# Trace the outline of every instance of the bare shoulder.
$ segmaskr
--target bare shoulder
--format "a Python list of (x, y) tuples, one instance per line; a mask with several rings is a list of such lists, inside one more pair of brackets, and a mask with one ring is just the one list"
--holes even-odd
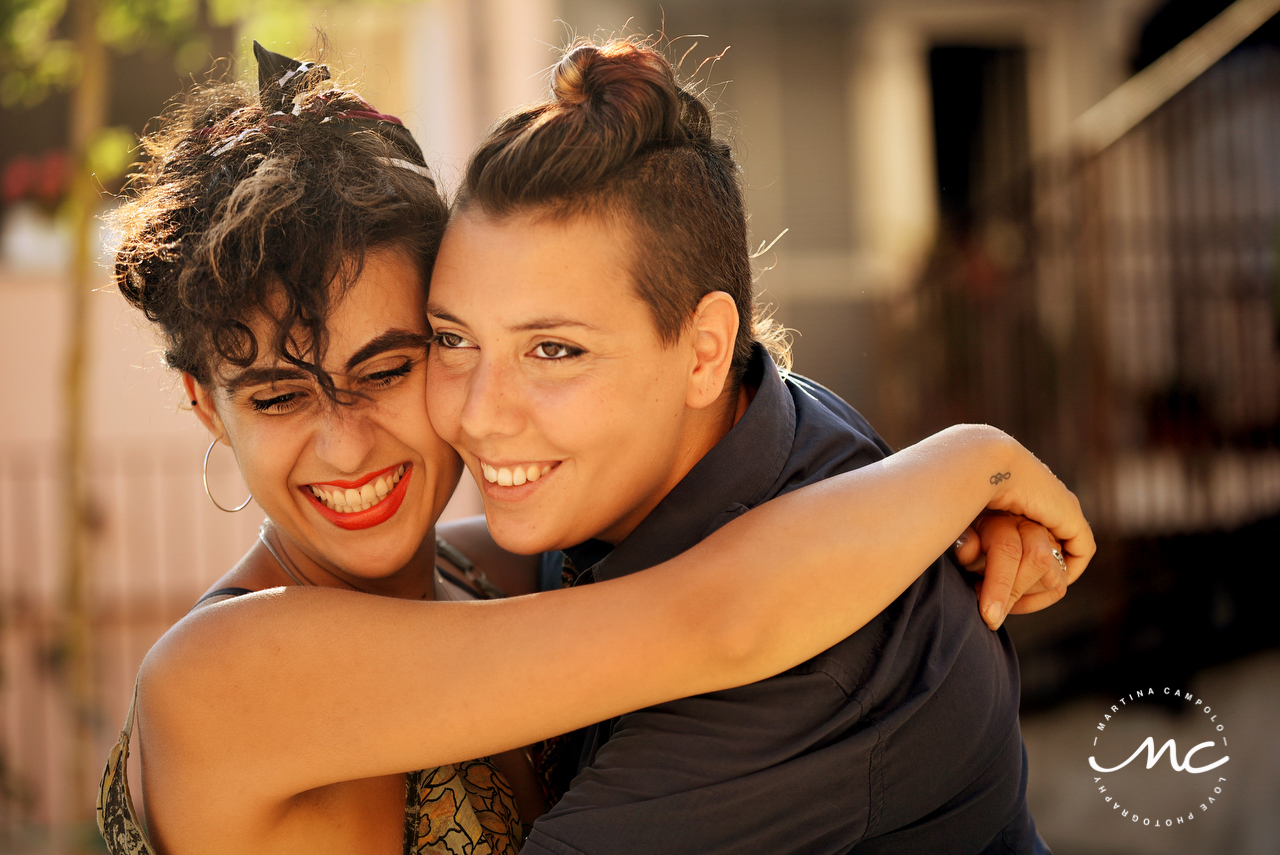
[(499, 547), (490, 536), (483, 516), (475, 516), (438, 525), (436, 535), (455, 547), (473, 562), (477, 571), (481, 571), (495, 584), (510, 596), (538, 592), (539, 557), (513, 554)]
[(221, 692), (220, 680), (234, 678), (235, 643), (242, 618), (232, 603), (207, 602), (191, 611), (166, 631), (144, 658), (138, 677), (139, 721), (147, 723), (143, 732), (148, 743), (182, 741), (186, 735), (199, 735), (199, 723), (209, 698)]

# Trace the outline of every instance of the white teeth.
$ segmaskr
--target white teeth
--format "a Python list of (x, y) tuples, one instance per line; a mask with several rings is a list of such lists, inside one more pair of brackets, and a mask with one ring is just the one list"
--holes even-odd
[(537, 481), (551, 470), (552, 466), (548, 464), (530, 464), (511, 467), (496, 467), (484, 462), (480, 461), (481, 472), (485, 480), (490, 483), (495, 483), (501, 486), (520, 486), (527, 482)]
[(365, 510), (377, 504), (390, 493), (402, 478), (407, 467), (400, 465), (395, 472), (375, 479), (366, 483), (359, 489), (336, 489), (332, 491), (313, 485), (307, 485), (312, 494), (328, 508), (339, 513), (352, 513)]

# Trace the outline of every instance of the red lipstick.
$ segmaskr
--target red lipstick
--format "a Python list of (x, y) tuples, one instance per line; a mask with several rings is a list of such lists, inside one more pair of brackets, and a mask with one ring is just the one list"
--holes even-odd
[[(396, 485), (385, 497), (382, 501), (366, 510), (349, 513), (340, 513), (329, 508), (312, 493), (308, 485), (298, 488), (322, 517), (344, 530), (362, 530), (378, 525), (388, 520), (397, 512), (403, 501), (414, 469), (412, 464), (406, 464), (405, 472)], [(382, 471), (373, 473), (357, 481), (335, 481), (318, 483), (318, 486), (332, 486), (347, 489), (357, 489), (380, 475), (394, 471), (401, 464), (397, 464)]]

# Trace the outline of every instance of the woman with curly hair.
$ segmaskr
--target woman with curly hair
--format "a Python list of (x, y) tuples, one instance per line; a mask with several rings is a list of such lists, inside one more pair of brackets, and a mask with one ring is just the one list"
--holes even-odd
[[(492, 588), (455, 549), (436, 554), (434, 526), (461, 473), (461, 462), (428, 421), (426, 290), (447, 214), (418, 146), (398, 122), (330, 81), (324, 67), (287, 60), (259, 49), (259, 93), (224, 84), (202, 92), (146, 143), (150, 160), (115, 223), (124, 236), (115, 262), (118, 288), (158, 328), (196, 416), (234, 453), (245, 481), (267, 516), (258, 542), (147, 655), (127, 723), (104, 776), (98, 819), (111, 852), (319, 852), (508, 853), (518, 850), (526, 823), (546, 808), (538, 773), (525, 746), (635, 708), (758, 680), (802, 662), (862, 626), (895, 599), (985, 506), (1024, 513), (1061, 538), (1076, 574), (1092, 554), (1092, 538), (1073, 496), (1021, 446), (989, 427), (955, 428), (889, 459), (771, 501), (649, 572), (578, 588), (503, 599), (482, 599)], [(470, 539), (489, 576), (527, 582), (535, 560), (501, 556), (491, 542)], [(144, 830), (130, 799), (125, 762), (134, 731), (140, 745), (147, 816)], [(561, 463), (522, 470), (522, 481), (554, 483)], [(1056, 598), (1067, 582), (1056, 569), (1040, 600)], [(1043, 572), (1026, 568), (1019, 593)], [(805, 584), (796, 585), (788, 566), (805, 568)], [(992, 484), (990, 471), (1015, 473)]]

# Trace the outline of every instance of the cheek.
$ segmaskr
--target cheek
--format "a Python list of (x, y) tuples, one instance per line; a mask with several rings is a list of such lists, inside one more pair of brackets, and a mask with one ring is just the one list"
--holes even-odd
[(620, 452), (628, 438), (622, 429), (631, 422), (626, 395), (618, 395), (610, 384), (592, 382), (592, 378), (578, 378), (571, 382), (559, 384), (530, 384), (521, 391), (521, 408), (526, 430), (547, 452), (573, 457), (580, 463), (587, 463), (593, 454), (603, 453), (607, 457)]
[(382, 409), (381, 420), (386, 428), (402, 442), (415, 450), (427, 461), (432, 461), (441, 466), (441, 477), (446, 478), (457, 460), (456, 454), (444, 440), (429, 411), (430, 397), (426, 392), (430, 385), (425, 374), (419, 374), (417, 382), (405, 384)]
[(241, 475), (255, 497), (261, 497), (259, 503), (263, 505), (271, 504), (271, 495), (282, 495), (289, 490), (288, 478), (299, 455), (301, 431), (278, 431), (267, 426), (253, 430), (227, 430), (236, 453), (236, 459)]
[(612, 477), (635, 465), (648, 465), (653, 457), (678, 444), (678, 428), (683, 399), (674, 395), (668, 382), (656, 382), (652, 376), (630, 376), (625, 382), (583, 383), (565, 387), (548, 387), (532, 391), (528, 396), (527, 418), (538, 434), (554, 451), (573, 457), (578, 465), (606, 472), (605, 477)]
[(465, 402), (465, 376), (441, 366), (438, 361), (429, 360), (426, 375), (425, 402), (429, 419), (438, 435), (451, 442), (455, 442), (460, 438), (459, 429), (460, 416)]

